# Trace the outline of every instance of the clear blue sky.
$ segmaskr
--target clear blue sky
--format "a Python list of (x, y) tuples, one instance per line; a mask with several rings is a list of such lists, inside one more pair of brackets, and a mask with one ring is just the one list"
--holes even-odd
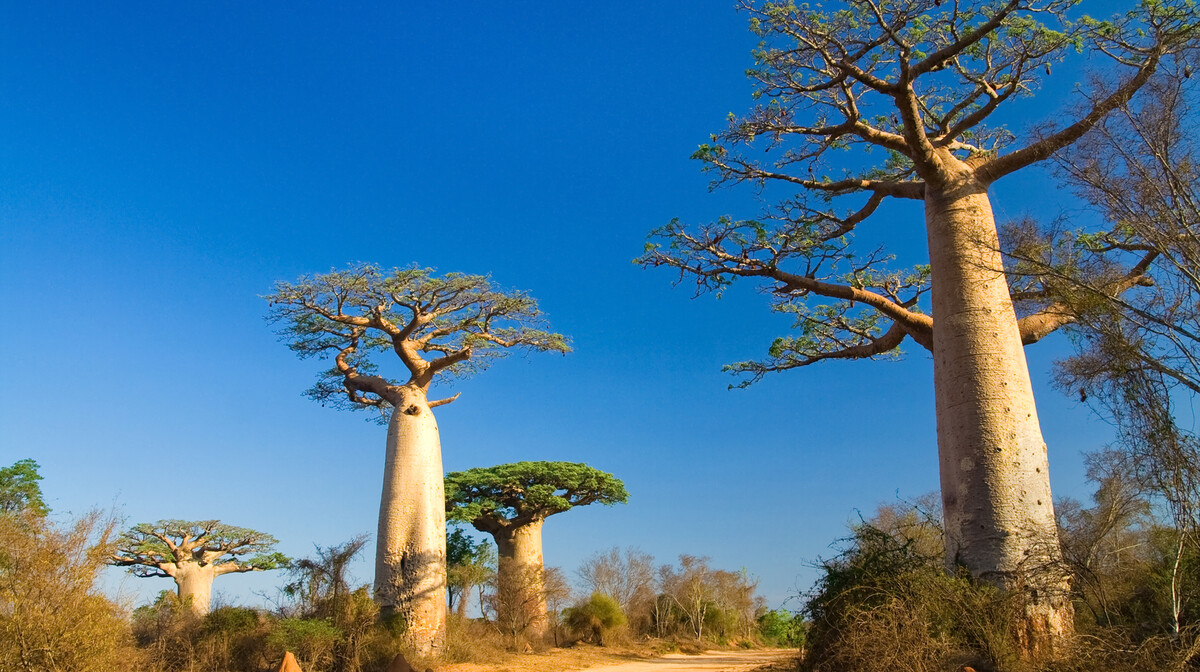
[[(263, 319), (271, 283), (361, 260), (481, 273), (537, 296), (555, 328), (573, 338), (575, 353), (511, 358), (454, 388), (461, 400), (437, 411), (447, 470), (535, 459), (584, 461), (626, 480), (629, 505), (575, 511), (550, 519), (545, 532), (546, 563), (573, 571), (583, 557), (615, 545), (636, 546), (665, 562), (682, 553), (708, 555), (719, 568), (747, 567), (775, 606), (813, 581), (813, 562), (862, 510), (937, 488), (930, 357), (914, 345), (905, 361), (832, 363), (776, 376), (748, 390), (730, 391), (721, 364), (758, 356), (787, 326), (747, 284), (719, 301), (671, 286), (671, 274), (634, 267), (647, 231), (677, 216), (691, 222), (758, 213), (753, 189), (710, 191), (689, 153), (751, 102), (744, 74), (755, 40), (728, 0), (681, 3), (130, 3), (5, 3), (0, 18), (0, 348), (0, 464), (31, 456), (41, 463), (48, 502), (60, 515), (116, 506), (130, 522), (213, 518), (274, 533), (292, 556), (375, 530), (385, 431), (359, 415), (328, 410), (302, 397), (319, 364), (295, 359)], [(1087, 498), (1079, 453), (1108, 441), (1110, 428), (1048, 386), (1050, 363), (1066, 346), (1052, 338), (1028, 351), (1057, 494)], [(993, 201), (1000, 216), (1053, 215), (1078, 205), (1036, 173), (998, 184)], [(864, 226), (864, 238), (885, 241), (920, 262), (920, 211), (895, 208)], [(255, 603), (281, 576), (224, 576), (216, 587), (232, 601)], [(115, 576), (112, 585), (146, 596), (172, 584)], [(1060, 104), (1053, 96), (1021, 109), (1044, 113)], [(372, 578), (366, 561), (355, 570), (361, 582)]]

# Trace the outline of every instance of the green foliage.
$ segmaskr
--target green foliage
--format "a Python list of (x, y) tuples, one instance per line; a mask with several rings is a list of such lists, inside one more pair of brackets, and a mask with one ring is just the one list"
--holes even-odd
[(627, 502), (628, 494), (622, 482), (611, 475), (580, 463), (558, 462), (520, 462), (485, 468), (478, 468), (447, 474), (445, 484), (448, 521), (471, 523), (481, 519), (526, 522), (569, 510), (574, 507), (597, 503), (609, 505)]
[[(435, 375), (466, 376), (485, 369), (490, 362), (513, 349), (566, 352), (571, 349), (565, 336), (548, 331), (535, 299), (521, 291), (496, 289), (488, 276), (448, 273), (438, 278), (431, 269), (416, 266), (386, 270), (376, 265), (357, 263), (339, 271), (300, 277), (296, 282), (278, 282), (273, 293), (265, 297), (271, 306), (269, 319), (280, 325), (279, 336), (302, 358), (334, 358), (338, 365), (322, 373), (317, 384), (306, 393), (317, 401), (351, 409), (376, 408), (387, 418), (393, 402), (383, 390), (388, 385), (412, 384), (426, 389)], [(380, 373), (380, 357), (399, 353), (407, 373), (398, 377)], [(363, 385), (364, 377), (374, 381)]]
[(456, 528), (447, 534), (447, 580), (448, 596), (452, 608), (457, 601), (460, 613), (465, 613), (467, 599), (472, 588), (485, 584), (495, 573), (498, 559), (496, 547), (486, 540), (477, 541), (473, 539), (461, 528)]
[(303, 669), (322, 669), (332, 657), (334, 647), (343, 634), (326, 619), (296, 618), (283, 618), (276, 623), (265, 640), (274, 654), (271, 658), (280, 659), (285, 651), (292, 651)]
[(383, 669), (396, 652), (396, 635), (377, 625), (378, 609), (365, 586), (321, 603), (321, 613), (286, 610), (279, 614), (239, 607), (222, 607), (200, 618), (172, 593), (164, 591), (154, 604), (140, 607), (134, 612), (133, 623), (138, 642), (148, 661), (148, 669), (157, 672), (200, 670), (219, 670), (223, 672), (260, 672), (277, 666), (285, 651), (292, 651), (309, 672), (360, 672), (364, 669)]
[(758, 617), (757, 622), (759, 635), (767, 643), (776, 646), (792, 648), (804, 648), (807, 626), (802, 614), (796, 614), (780, 609), (766, 611)]
[(10, 467), (0, 468), (0, 514), (8, 514), (26, 510), (43, 517), (50, 512), (45, 504), (39, 483), (43, 479), (38, 472), (39, 465), (33, 459), (24, 459), (16, 462)]
[[(286, 556), (272, 549), (278, 541), (271, 535), (254, 530), (223, 524), (215, 520), (199, 521), (161, 520), (155, 523), (142, 523), (130, 528), (117, 539), (115, 551), (110, 560), (110, 564), (129, 567), (136, 576), (166, 576), (157, 565), (168, 563), (198, 562), (202, 564), (220, 564), (228, 571), (240, 572), (269, 570), (286, 567), (290, 561)], [(167, 543), (168, 538), (174, 546), (174, 551)]]
[(453, 566), (467, 564), (474, 560), (477, 550), (481, 543), (476, 541), (461, 528), (455, 528), (447, 533), (447, 566)]
[(203, 619), (201, 629), (206, 634), (221, 634), (228, 635), (251, 631), (259, 626), (261, 618), (259, 612), (253, 609), (241, 607), (221, 607), (205, 615)]
[(564, 610), (563, 617), (565, 624), (578, 636), (603, 647), (605, 634), (626, 623), (626, 617), (616, 599), (602, 593), (593, 593), (586, 601)]

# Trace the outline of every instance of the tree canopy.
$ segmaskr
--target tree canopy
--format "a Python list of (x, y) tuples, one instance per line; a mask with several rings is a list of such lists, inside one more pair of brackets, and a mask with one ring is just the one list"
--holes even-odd
[[(720, 291), (738, 277), (760, 278), (769, 283), (775, 311), (795, 316), (796, 333), (776, 339), (763, 360), (734, 363), (727, 368), (753, 382), (768, 373), (835, 359), (876, 357), (893, 353), (907, 337), (930, 349), (933, 320), (923, 306), (932, 281), (928, 265), (893, 270), (883, 249), (854, 252), (851, 235), (889, 199), (921, 199), (966, 175), (983, 187), (1071, 145), (1140, 89), (1162, 65), (1195, 44), (1198, 35), (1195, 9), (1185, 0), (1145, 2), (1136, 10), (1104, 21), (1077, 15), (1077, 0), (1028, 0), (953, 2), (910, 0), (891, 3), (851, 0), (841, 10), (788, 2), (744, 3), (753, 31), (762, 38), (750, 73), (758, 103), (746, 116), (732, 116), (727, 128), (694, 154), (715, 177), (714, 184), (744, 183), (785, 186), (799, 191), (752, 221), (724, 218), (692, 230), (677, 221), (653, 231), (640, 263), (670, 267), (695, 280), (697, 291)], [(1022, 137), (993, 117), (1007, 102), (1033, 94), (1049, 78), (1053, 64), (1080, 49), (1112, 60), (1111, 73), (1078, 97), (1075, 115), (1046, 119)], [(1030, 344), (1076, 318), (1070, 305), (1016, 292), (1022, 341)], [(1141, 280), (1137, 275), (1114, 278), (1104, 291), (1116, 295)], [(830, 302), (808, 302), (814, 295)]]
[(581, 463), (545, 461), (526, 461), (446, 474), (445, 482), (446, 502), (448, 520), (473, 524), (481, 530), (491, 526), (520, 526), (575, 507), (596, 503), (609, 505), (627, 502), (628, 494), (622, 482), (611, 475)]
[[(271, 304), (270, 320), (281, 325), (278, 334), (301, 357), (334, 358), (335, 367), (325, 371), (306, 395), (321, 402), (352, 409), (377, 408), (386, 419), (397, 400), (395, 389), (404, 384), (427, 390), (437, 375), (466, 376), (486, 368), (489, 363), (512, 349), (567, 352), (571, 349), (565, 336), (548, 331), (536, 301), (523, 291), (496, 289), (488, 276), (448, 273), (438, 278), (430, 268), (413, 267), (385, 270), (374, 264), (361, 263), (323, 274), (303, 276), (295, 282), (277, 282), (274, 293), (265, 297)], [(400, 359), (407, 374), (398, 377), (381, 373), (380, 352), (391, 351)], [(454, 397), (429, 403), (434, 406), (453, 401)]]
[(39, 482), (43, 478), (38, 472), (39, 465), (32, 459), (17, 460), (11, 467), (0, 468), (0, 513), (14, 513), (20, 511), (29, 511), (37, 515), (45, 515), (50, 511), (44, 501)]
[(497, 561), (496, 547), (486, 540), (473, 540), (462, 528), (455, 528), (447, 534), (447, 587), (452, 608), (456, 600), (460, 615), (465, 614), (466, 602), (470, 589), (485, 584), (494, 573)]
[(245, 528), (222, 524), (215, 520), (200, 521), (162, 520), (155, 523), (141, 523), (121, 534), (109, 564), (128, 567), (133, 574), (142, 577), (173, 577), (173, 568), (183, 563), (194, 563), (204, 566), (213, 566), (217, 574), (269, 570), (286, 566), (289, 558), (273, 550), (277, 541), (272, 535)]

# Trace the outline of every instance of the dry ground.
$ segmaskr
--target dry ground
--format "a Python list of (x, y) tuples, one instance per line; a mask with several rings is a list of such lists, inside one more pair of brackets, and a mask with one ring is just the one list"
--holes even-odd
[(776, 671), (795, 670), (796, 650), (776, 649), (709, 651), (699, 654), (670, 654), (659, 657), (649, 657), (630, 652), (623, 653), (601, 648), (577, 646), (569, 649), (553, 649), (544, 653), (510, 654), (505, 659), (489, 664), (465, 663), (439, 666), (438, 672), (727, 672)]

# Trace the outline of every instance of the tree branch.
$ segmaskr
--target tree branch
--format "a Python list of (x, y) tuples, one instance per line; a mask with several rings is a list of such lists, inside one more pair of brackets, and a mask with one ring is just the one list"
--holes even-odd
[(1162, 51), (1160, 47), (1153, 50), (1132, 77), (1108, 96), (1096, 103), (1084, 117), (1062, 130), (1023, 148), (988, 161), (976, 169), (975, 174), (982, 183), (989, 184), (1015, 171), (1048, 158), (1056, 152), (1072, 144), (1103, 119), (1108, 113), (1126, 103), (1149, 80), (1161, 61)]
[(1021, 318), (1017, 322), (1023, 345), (1029, 345), (1035, 343), (1056, 330), (1077, 320), (1077, 316), (1066, 303), (1056, 302), (1043, 309)]
[(932, 350), (932, 338), (933, 318), (927, 315), (911, 311), (905, 307), (874, 292), (850, 286), (830, 283), (790, 273), (774, 268), (762, 268), (735, 274), (750, 276), (768, 277), (784, 284), (782, 291), (794, 291), (811, 292), (821, 296), (846, 300), (872, 307), (890, 318), (917, 342), (928, 349)]
[(910, 71), (913, 78), (936, 69), (990, 35), (1020, 4), (1020, 0), (1011, 0), (1008, 4), (986, 21), (953, 42), (929, 55), (920, 62), (911, 67)]
[(344, 384), (348, 397), (351, 402), (375, 406), (380, 405), (360, 396), (359, 392), (366, 392), (374, 394), (382, 399), (389, 399), (392, 385), (384, 378), (377, 376), (359, 374), (356, 368), (348, 362), (349, 357), (357, 351), (361, 330), (356, 330), (350, 344), (341, 350), (335, 358), (336, 367), (344, 376)]
[(214, 573), (218, 576), (231, 573), (241, 573), (259, 571), (264, 571), (259, 567), (251, 565), (244, 565), (236, 561), (231, 561), (218, 564), (214, 566)]
[(451, 403), (459, 398), (461, 392), (459, 392), (450, 397), (428, 402), (428, 406), (432, 408), (444, 405)]

